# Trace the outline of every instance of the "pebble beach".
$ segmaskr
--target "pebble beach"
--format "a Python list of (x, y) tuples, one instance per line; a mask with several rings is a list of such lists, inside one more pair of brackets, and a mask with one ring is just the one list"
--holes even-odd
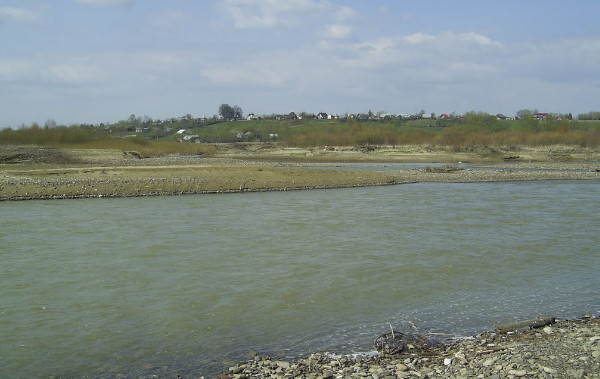
[(541, 328), (517, 330), (506, 334), (488, 332), (427, 350), (422, 350), (410, 345), (403, 351), (395, 355), (378, 354), (338, 355), (322, 352), (291, 362), (274, 360), (268, 357), (258, 356), (231, 368), (219, 376), (224, 379), (231, 378), (370, 378), (374, 379), (415, 378), (600, 378), (600, 318), (587, 317), (576, 320), (563, 320)]

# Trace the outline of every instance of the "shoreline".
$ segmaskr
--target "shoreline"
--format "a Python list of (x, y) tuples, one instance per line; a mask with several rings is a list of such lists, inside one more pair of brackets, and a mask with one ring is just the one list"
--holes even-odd
[[(246, 156), (240, 156), (238, 151), (228, 151), (214, 157), (178, 157), (144, 158), (118, 151), (87, 151), (61, 152), (61, 158), (68, 155), (72, 160), (44, 162), (44, 149), (34, 149), (41, 157), (39, 161), (0, 163), (0, 201), (161, 196), (300, 190), (346, 188), (427, 182), (457, 183), (538, 180), (600, 180), (600, 160), (595, 152), (580, 156), (575, 160), (559, 161), (538, 156), (539, 161), (521, 161), (470, 157), (464, 153), (455, 154), (442, 151), (407, 153), (390, 149), (378, 155), (353, 151), (318, 151), (317, 157), (308, 150), (294, 149), (281, 149), (264, 151), (254, 145), (254, 151), (245, 150)], [(394, 169), (392, 164), (410, 164), (429, 165), (418, 169)], [(369, 170), (350, 170), (347, 165), (373, 165)], [(465, 163), (471, 168), (462, 169)], [(56, 155), (56, 150), (46, 149)]]
[(600, 318), (587, 316), (580, 319), (562, 320), (537, 328), (521, 329), (505, 334), (490, 331), (471, 337), (461, 338), (456, 341), (440, 345), (420, 346), (416, 343), (406, 345), (400, 353), (349, 354), (343, 355), (319, 352), (289, 362), (257, 355), (252, 359), (239, 363), (220, 375), (220, 379), (237, 379), (257, 377), (347, 378), (471, 378), (516, 378), (520, 377), (547, 378), (600, 378)]

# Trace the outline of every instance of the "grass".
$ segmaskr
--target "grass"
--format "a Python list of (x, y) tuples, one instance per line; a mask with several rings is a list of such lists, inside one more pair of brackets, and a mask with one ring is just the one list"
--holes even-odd
[(156, 141), (141, 137), (121, 138), (116, 138), (100, 130), (89, 128), (73, 127), (39, 128), (34, 127), (29, 129), (15, 130), (7, 129), (0, 131), (0, 145), (26, 145), (49, 146), (67, 148), (94, 149), (111, 149), (127, 151), (135, 151), (144, 157), (152, 157), (176, 154), (183, 155), (196, 155), (205, 154), (210, 155), (215, 153), (217, 149), (212, 146), (202, 144), (180, 143), (173, 141)]
[[(282, 146), (307, 148), (331, 146), (386, 145), (424, 145), (436, 147), (451, 147), (453, 151), (472, 151), (479, 148), (485, 151), (492, 151), (509, 146), (531, 146), (562, 145), (593, 148), (600, 147), (600, 121), (540, 120), (529, 118), (518, 120), (497, 120), (492, 116), (482, 113), (471, 112), (458, 119), (399, 121), (315, 120), (277, 120), (224, 122), (195, 128), (188, 133), (198, 135), (201, 140), (211, 143), (227, 142), (278, 141)], [(49, 146), (69, 148), (112, 149), (137, 152), (145, 157), (161, 156), (175, 154), (185, 155), (214, 154), (217, 148), (208, 144), (176, 143), (177, 135), (165, 136), (159, 141), (139, 136), (124, 138), (105, 132), (103, 128), (85, 127), (68, 127), (42, 128), (35, 125), (29, 128), (17, 130), (8, 129), (0, 130), (0, 144)], [(269, 136), (276, 134), (276, 139)]]
[(137, 137), (138, 138), (118, 139), (106, 139), (77, 144), (71, 144), (61, 147), (66, 147), (86, 149), (113, 149), (127, 151), (134, 151), (145, 157), (157, 157), (171, 155), (212, 155), (216, 153), (216, 148), (210, 145), (190, 143), (182, 143), (170, 141), (157, 141), (145, 139)]

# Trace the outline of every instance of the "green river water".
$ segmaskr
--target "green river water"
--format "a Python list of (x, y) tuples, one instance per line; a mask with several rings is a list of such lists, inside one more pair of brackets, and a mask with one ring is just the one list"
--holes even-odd
[(600, 312), (600, 183), (596, 181), (543, 181), (529, 182), (451, 184), (431, 183), (348, 189), (167, 197), (10, 202), (0, 203), (0, 377), (85, 377), (206, 375), (210, 377), (253, 352), (285, 359), (320, 350), (346, 352), (369, 351), (373, 339), (393, 326), (403, 331), (411, 320), (422, 329), (465, 335), (482, 332), (500, 323), (547, 315), (565, 318)]

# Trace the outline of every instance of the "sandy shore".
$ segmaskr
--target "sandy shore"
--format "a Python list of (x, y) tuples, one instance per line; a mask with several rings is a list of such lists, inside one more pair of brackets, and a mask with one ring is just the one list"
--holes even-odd
[[(375, 152), (352, 149), (323, 150), (283, 149), (269, 145), (252, 145), (241, 148), (237, 146), (221, 149), (220, 155), (209, 157), (184, 157), (140, 158), (131, 152), (88, 150), (60, 151), (35, 147), (19, 148), (11, 155), (21, 158), (0, 160), (0, 200), (54, 199), (100, 197), (118, 197), (291, 190), (385, 185), (422, 182), (469, 182), (543, 180), (600, 180), (600, 155), (594, 151), (581, 150), (558, 153), (554, 150), (520, 153), (529, 158), (537, 159), (525, 161), (516, 155), (481, 156), (481, 152), (455, 153), (444, 150), (431, 150), (408, 147), (381, 149)], [(399, 170), (359, 171), (318, 167), (325, 162), (399, 163), (416, 162), (436, 162), (429, 168)], [(466, 162), (486, 169), (458, 169)], [(3, 148), (5, 157), (10, 155), (8, 148)], [(439, 169), (441, 164), (447, 164), (446, 168)]]

